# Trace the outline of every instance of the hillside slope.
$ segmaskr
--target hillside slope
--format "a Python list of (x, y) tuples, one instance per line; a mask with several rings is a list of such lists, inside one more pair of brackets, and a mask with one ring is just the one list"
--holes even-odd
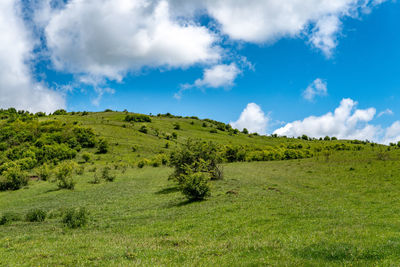
[[(107, 154), (96, 154), (97, 147), (80, 149), (74, 160), (86, 170), (75, 176), (77, 183), (74, 190), (61, 190), (52, 182), (31, 180), (22, 190), (0, 192), (0, 215), (11, 211), (23, 219), (0, 226), (0, 265), (9, 266), (65, 265), (70, 266), (140, 266), (237, 266), (260, 265), (287, 266), (341, 266), (345, 265), (368, 266), (397, 266), (400, 252), (399, 222), (400, 154), (397, 148), (355, 141), (320, 141), (258, 136), (213, 129), (219, 126), (210, 121), (204, 121), (193, 118), (151, 117), (151, 122), (127, 122), (125, 112), (103, 112), (99, 113), (57, 115), (39, 117), (39, 121), (58, 121), (62, 124), (92, 128), (98, 139), (106, 139), (110, 146)], [(200, 202), (188, 202), (168, 176), (172, 173), (172, 169), (163, 165), (136, 167), (145, 158), (150, 161), (159, 154), (167, 154), (190, 138), (199, 138), (220, 144), (224, 149), (237, 146), (246, 151), (245, 162), (223, 163), (225, 179), (212, 182), (211, 198)], [(61, 216), (67, 208), (84, 207), (90, 212), (87, 226), (70, 230), (61, 223)], [(256, 162), (271, 152), (298, 151), (310, 151), (312, 157), (282, 160), (265, 158), (265, 162)], [(93, 184), (94, 174), (106, 165), (110, 166), (117, 176), (115, 181)], [(23, 218), (27, 212), (38, 207), (49, 214), (44, 222), (27, 222)], [(86, 164), (81, 157), (88, 152), (94, 156)], [(148, 129), (147, 133), (139, 132), (143, 125)], [(121, 168), (122, 163), (128, 165), (126, 170)], [(175, 131), (177, 138), (171, 137)]]

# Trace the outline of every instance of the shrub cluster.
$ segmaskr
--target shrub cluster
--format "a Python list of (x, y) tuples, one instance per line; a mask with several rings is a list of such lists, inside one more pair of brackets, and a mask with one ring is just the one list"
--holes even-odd
[[(56, 121), (50, 121), (40, 122), (36, 120), (36, 115), (28, 115), (28, 113), (23, 113), (24, 115), (7, 111), (7, 115), (2, 114), (0, 109), (0, 116), (8, 117), (9, 116), (18, 116), (14, 119), (3, 123), (0, 128), (0, 176), (2, 174), (0, 190), (5, 190), (4, 188), (12, 189), (5, 180), (10, 180), (6, 176), (6, 171), (11, 168), (16, 168), (22, 171), (30, 170), (39, 167), (44, 164), (57, 164), (63, 161), (73, 159), (82, 148), (90, 148), (95, 147), (98, 142), (93, 129), (80, 127), (76, 125), (63, 123)], [(48, 180), (48, 166), (43, 168), (39, 168), (38, 173), (39, 177), (44, 180)], [(104, 145), (101, 141), (98, 148), (104, 152)], [(32, 118), (29, 120), (21, 120), (21, 118), (28, 118)], [(22, 186), (12, 186), (19, 189)], [(23, 181), (25, 179), (16, 179)], [(25, 181), (20, 184), (24, 185)]]
[(21, 219), (19, 215), (17, 213), (11, 212), (6, 212), (8, 213), (4, 213), (0, 218), (0, 225), (4, 225), (10, 223), (14, 221), (19, 221)]
[(151, 120), (150, 116), (142, 114), (133, 114), (131, 115), (126, 115), (125, 120), (125, 121), (130, 122), (151, 122)]
[(62, 221), (64, 225), (70, 228), (74, 229), (79, 228), (87, 224), (88, 218), (88, 213), (86, 209), (84, 208), (75, 209), (77, 208), (72, 208), (70, 209), (69, 209), (64, 212)]
[(17, 190), (28, 184), (28, 178), (29, 180), (27, 173), (23, 171), (17, 166), (16, 166), (6, 170), (0, 177), (0, 191), (11, 190)]
[(46, 218), (47, 214), (44, 210), (40, 209), (35, 209), (28, 211), (28, 213), (26, 215), (26, 221), (31, 222), (43, 222)]

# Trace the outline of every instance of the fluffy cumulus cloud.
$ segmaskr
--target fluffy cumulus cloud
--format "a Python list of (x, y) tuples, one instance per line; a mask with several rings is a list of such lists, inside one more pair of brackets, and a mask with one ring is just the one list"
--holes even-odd
[(197, 63), (212, 63), (220, 59), (220, 49), (216, 44), (218, 37), (207, 28), (199, 25), (190, 20), (180, 19), (173, 16), (168, 1), (134, 0), (89, 0), (85, 1), (71, 0), (63, 8), (53, 11), (45, 30), (47, 45), (51, 53), (51, 57), (57, 69), (64, 70), (69, 72), (87, 74), (120, 81), (128, 70), (138, 70), (143, 67), (162, 67), (169, 68), (190, 66)]
[(305, 99), (309, 101), (313, 101), (316, 95), (317, 96), (326, 96), (327, 94), (327, 83), (319, 78), (317, 78), (317, 79), (313, 81), (313, 83), (309, 85), (303, 93), (304, 100)]
[[(187, 68), (195, 65), (205, 67), (204, 77), (195, 82), (196, 87), (228, 87), (233, 85), (236, 77), (242, 70), (239, 60), (232, 59), (234, 46), (226, 44), (225, 40), (254, 43), (259, 44), (270, 43), (285, 37), (302, 38), (329, 57), (337, 45), (343, 19), (347, 17), (355, 17), (362, 12), (370, 11), (373, 6), (381, 4), (384, 0), (288, 0), (284, 1), (268, 0), (250, 0), (246, 1), (232, 0), (78, 0), (36, 0), (32, 1), (2, 0), (0, 4), (0, 27), (2, 32), (0, 47), (0, 87), (3, 91), (0, 105), (49, 111), (64, 106), (64, 98), (59, 94), (36, 82), (31, 72), (30, 62), (36, 54), (31, 52), (40, 47), (42, 55), (47, 55), (56, 70), (74, 74), (77, 82), (92, 81), (100, 81), (94, 87), (102, 86), (107, 88), (107, 81), (122, 81), (128, 73), (139, 73), (144, 69), (156, 69)], [(34, 10), (31, 21), (36, 25), (26, 26), (26, 14), (22, 15), (19, 4), (31, 5)], [(203, 25), (204, 14), (211, 19), (211, 23)], [(221, 64), (229, 60), (237, 62), (229, 65)], [(37, 47), (34, 40), (43, 40)], [(96, 89), (103, 93), (108, 90)]]
[(400, 140), (400, 121), (395, 121), (391, 126), (387, 128), (385, 133), (384, 138), (381, 142), (387, 144), (392, 143), (398, 143)]
[(311, 44), (322, 51), (329, 57), (337, 44), (337, 36), (341, 27), (341, 20), (346, 17), (353, 17), (357, 16), (359, 12), (383, 2), (383, 0), (290, 0), (283, 1), (269, 0), (262, 1), (256, 0), (241, 1), (235, 0), (205, 0), (204, 4), (207, 11), (220, 25), (221, 31), (233, 39), (256, 43), (262, 43), (275, 41), (283, 37), (291, 37), (308, 36)]
[(244, 109), (239, 118), (236, 122), (231, 122), (230, 125), (234, 128), (241, 130), (245, 128), (249, 130), (249, 132), (253, 133), (266, 134), (268, 124), (269, 120), (268, 116), (264, 113), (260, 106), (254, 103), (249, 103), (245, 109)]
[(207, 88), (223, 88), (228, 89), (234, 86), (234, 82), (237, 77), (243, 71), (234, 63), (228, 64), (230, 65), (224, 64), (219, 64), (205, 69), (203, 73), (203, 77), (201, 79), (197, 79), (193, 84), (185, 84), (181, 85), (181, 89), (173, 96), (177, 99), (181, 99), (183, 92), (192, 88), (198, 88), (202, 89)]
[(40, 111), (50, 112), (65, 106), (64, 98), (61, 94), (49, 89), (44, 85), (36, 82), (33, 77), (29, 63), (33, 58), (33, 52), (35, 41), (25, 24), (22, 18), (20, 2), (16, 0), (2, 0), (0, 3), (0, 61), (0, 108), (14, 107), (18, 109), (25, 109), (33, 112)]
[(287, 124), (283, 127), (276, 130), (274, 133), (283, 136), (300, 136), (304, 134), (313, 137), (335, 136), (341, 139), (345, 139), (378, 140), (381, 131), (380, 127), (369, 124), (370, 121), (374, 119), (376, 112), (375, 108), (361, 109), (356, 108), (357, 103), (351, 99), (343, 99), (341, 102), (339, 107), (332, 113), (330, 112), (321, 116), (311, 116), (301, 121), (297, 121)]
[[(103, 76), (109, 79), (121, 80), (128, 71), (138, 70), (144, 67), (162, 67), (171, 68), (191, 66), (198, 63), (212, 65), (219, 61), (225, 54), (218, 45), (221, 39), (220, 34), (224, 34), (233, 40), (257, 43), (272, 42), (283, 37), (301, 37), (308, 36), (311, 44), (329, 56), (337, 43), (337, 35), (340, 31), (341, 20), (345, 17), (356, 16), (360, 10), (381, 2), (369, 0), (292, 0), (282, 1), (268, 0), (264, 1), (254, 0), (243, 1), (231, 0), (91, 0), (69, 0), (64, 6), (53, 9), (49, 7), (50, 0), (42, 0), (48, 5), (42, 5), (38, 12), (37, 21), (44, 29), (48, 47), (53, 62), (57, 69), (75, 73)], [(199, 25), (198, 14), (205, 14), (217, 21), (217, 30)]]
[(195, 81), (194, 86), (199, 87), (205, 87), (214, 88), (225, 87), (225, 88), (233, 86), (236, 78), (241, 72), (235, 63), (231, 63), (230, 65), (222, 64), (213, 66), (213, 67), (204, 70), (203, 78)]
[(312, 116), (308, 117), (303, 120), (286, 124), (285, 126), (274, 131), (274, 133), (283, 136), (300, 136), (304, 134), (313, 137), (335, 136), (341, 139), (350, 139), (369, 140), (385, 144), (400, 142), (400, 121), (395, 121), (391, 126), (384, 128), (379, 125), (372, 124), (372, 120), (381, 116), (384, 114), (393, 114), (389, 108), (376, 116), (376, 108), (360, 109), (356, 109), (357, 103), (351, 99), (343, 99), (341, 102), (339, 107), (335, 109), (334, 113), (330, 112), (321, 116)]

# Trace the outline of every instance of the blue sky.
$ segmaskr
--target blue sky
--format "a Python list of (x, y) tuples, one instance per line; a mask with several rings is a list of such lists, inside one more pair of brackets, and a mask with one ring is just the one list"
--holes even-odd
[[(59, 108), (65, 108), (70, 111), (111, 109), (154, 114), (168, 112), (179, 115), (192, 115), (227, 122), (240, 129), (245, 127), (263, 134), (297, 135), (304, 133), (314, 136), (334, 135), (344, 138), (370, 139), (384, 143), (400, 140), (399, 105), (400, 73), (400, 3), (395, 1), (359, 0), (318, 1), (314, 0), (258, 1), (204, 1), (203, 6), (196, 1), (168, 0), (111, 0), (87, 1), (84, 5), (74, 0), (65, 1), (35, 0), (26, 1), (6, 0), (0, 7), (0, 12), (8, 16), (0, 24), (6, 44), (0, 45), (0, 59), (13, 65), (16, 71), (0, 73), (0, 92), (3, 96), (2, 107), (13, 105), (24, 109), (49, 111)], [(21, 85), (14, 90), (13, 74), (19, 72)], [(335, 109), (343, 107), (345, 115), (341, 116)], [(22, 46), (15, 48), (14, 42), (20, 42)], [(25, 16), (21, 16), (21, 10), (25, 10)]]

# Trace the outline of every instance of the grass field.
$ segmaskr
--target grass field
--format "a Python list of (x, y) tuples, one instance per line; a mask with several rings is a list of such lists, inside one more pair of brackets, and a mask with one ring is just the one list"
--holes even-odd
[[(0, 193), (0, 209), (23, 213), (34, 207), (40, 207), (50, 212), (51, 218), (43, 223), (18, 222), (0, 227), (0, 264), (12, 266), (81, 265), (136, 265), (237, 266), (260, 265), (320, 266), (325, 265), (391, 266), (399, 264), (400, 246), (400, 196), (399, 165), (397, 157), (393, 155), (391, 160), (377, 161), (373, 154), (355, 157), (353, 152), (341, 152), (328, 161), (317, 159), (254, 163), (234, 163), (225, 166), (225, 180), (214, 182), (212, 196), (208, 201), (188, 203), (167, 179), (170, 168), (157, 168), (131, 169), (113, 183), (91, 184), (89, 174), (81, 176), (75, 191), (60, 190), (53, 184), (42, 182), (32, 182), (28, 189)], [(90, 210), (90, 223), (84, 228), (73, 230), (63, 227), (58, 216), (61, 208), (83, 206)]]
[[(167, 150), (164, 146), (167, 141), (162, 137), (137, 132), (143, 123), (125, 125), (123, 113), (110, 112), (106, 113), (92, 113), (87, 116), (52, 116), (44, 119), (69, 121), (92, 127), (99, 135), (106, 138), (111, 144), (111, 151), (104, 155), (96, 155), (93, 163), (86, 163), (86, 172), (76, 178), (77, 184), (74, 190), (60, 190), (55, 183), (40, 181), (30, 181), (29, 186), (19, 190), (0, 192), (0, 213), (17, 212), (22, 218), (30, 209), (39, 208), (48, 212), (48, 218), (43, 222), (30, 223), (22, 220), (0, 226), (0, 266), (9, 266), (242, 266), (398, 266), (400, 261), (400, 150), (394, 149), (387, 151), (386, 147), (366, 145), (362, 151), (336, 151), (329, 155), (316, 154), (313, 158), (281, 161), (224, 163), (225, 179), (212, 182), (211, 198), (200, 202), (189, 202), (177, 189), (176, 184), (167, 179), (174, 169), (166, 167), (151, 167), (137, 168), (135, 164), (140, 158), (151, 157), (158, 152), (167, 153), (180, 143), (191, 137), (209, 140), (222, 144), (236, 144), (254, 146), (277, 146), (288, 143), (323, 144), (328, 142), (254, 136), (242, 134), (231, 136), (226, 132), (210, 133), (210, 127), (202, 127), (202, 121), (189, 119), (155, 118), (148, 127), (169, 134), (175, 131), (178, 137)], [(82, 228), (70, 230), (61, 223), (61, 215), (64, 209), (84, 206), (89, 212), (89, 223)], [(129, 169), (124, 173), (118, 171), (117, 179), (113, 182), (92, 183), (94, 173), (89, 171), (93, 167), (100, 168), (106, 164), (112, 165), (120, 162), (129, 163)], [(181, 130), (174, 130), (173, 125), (180, 122)], [(137, 151), (132, 151), (132, 146), (137, 146)]]

